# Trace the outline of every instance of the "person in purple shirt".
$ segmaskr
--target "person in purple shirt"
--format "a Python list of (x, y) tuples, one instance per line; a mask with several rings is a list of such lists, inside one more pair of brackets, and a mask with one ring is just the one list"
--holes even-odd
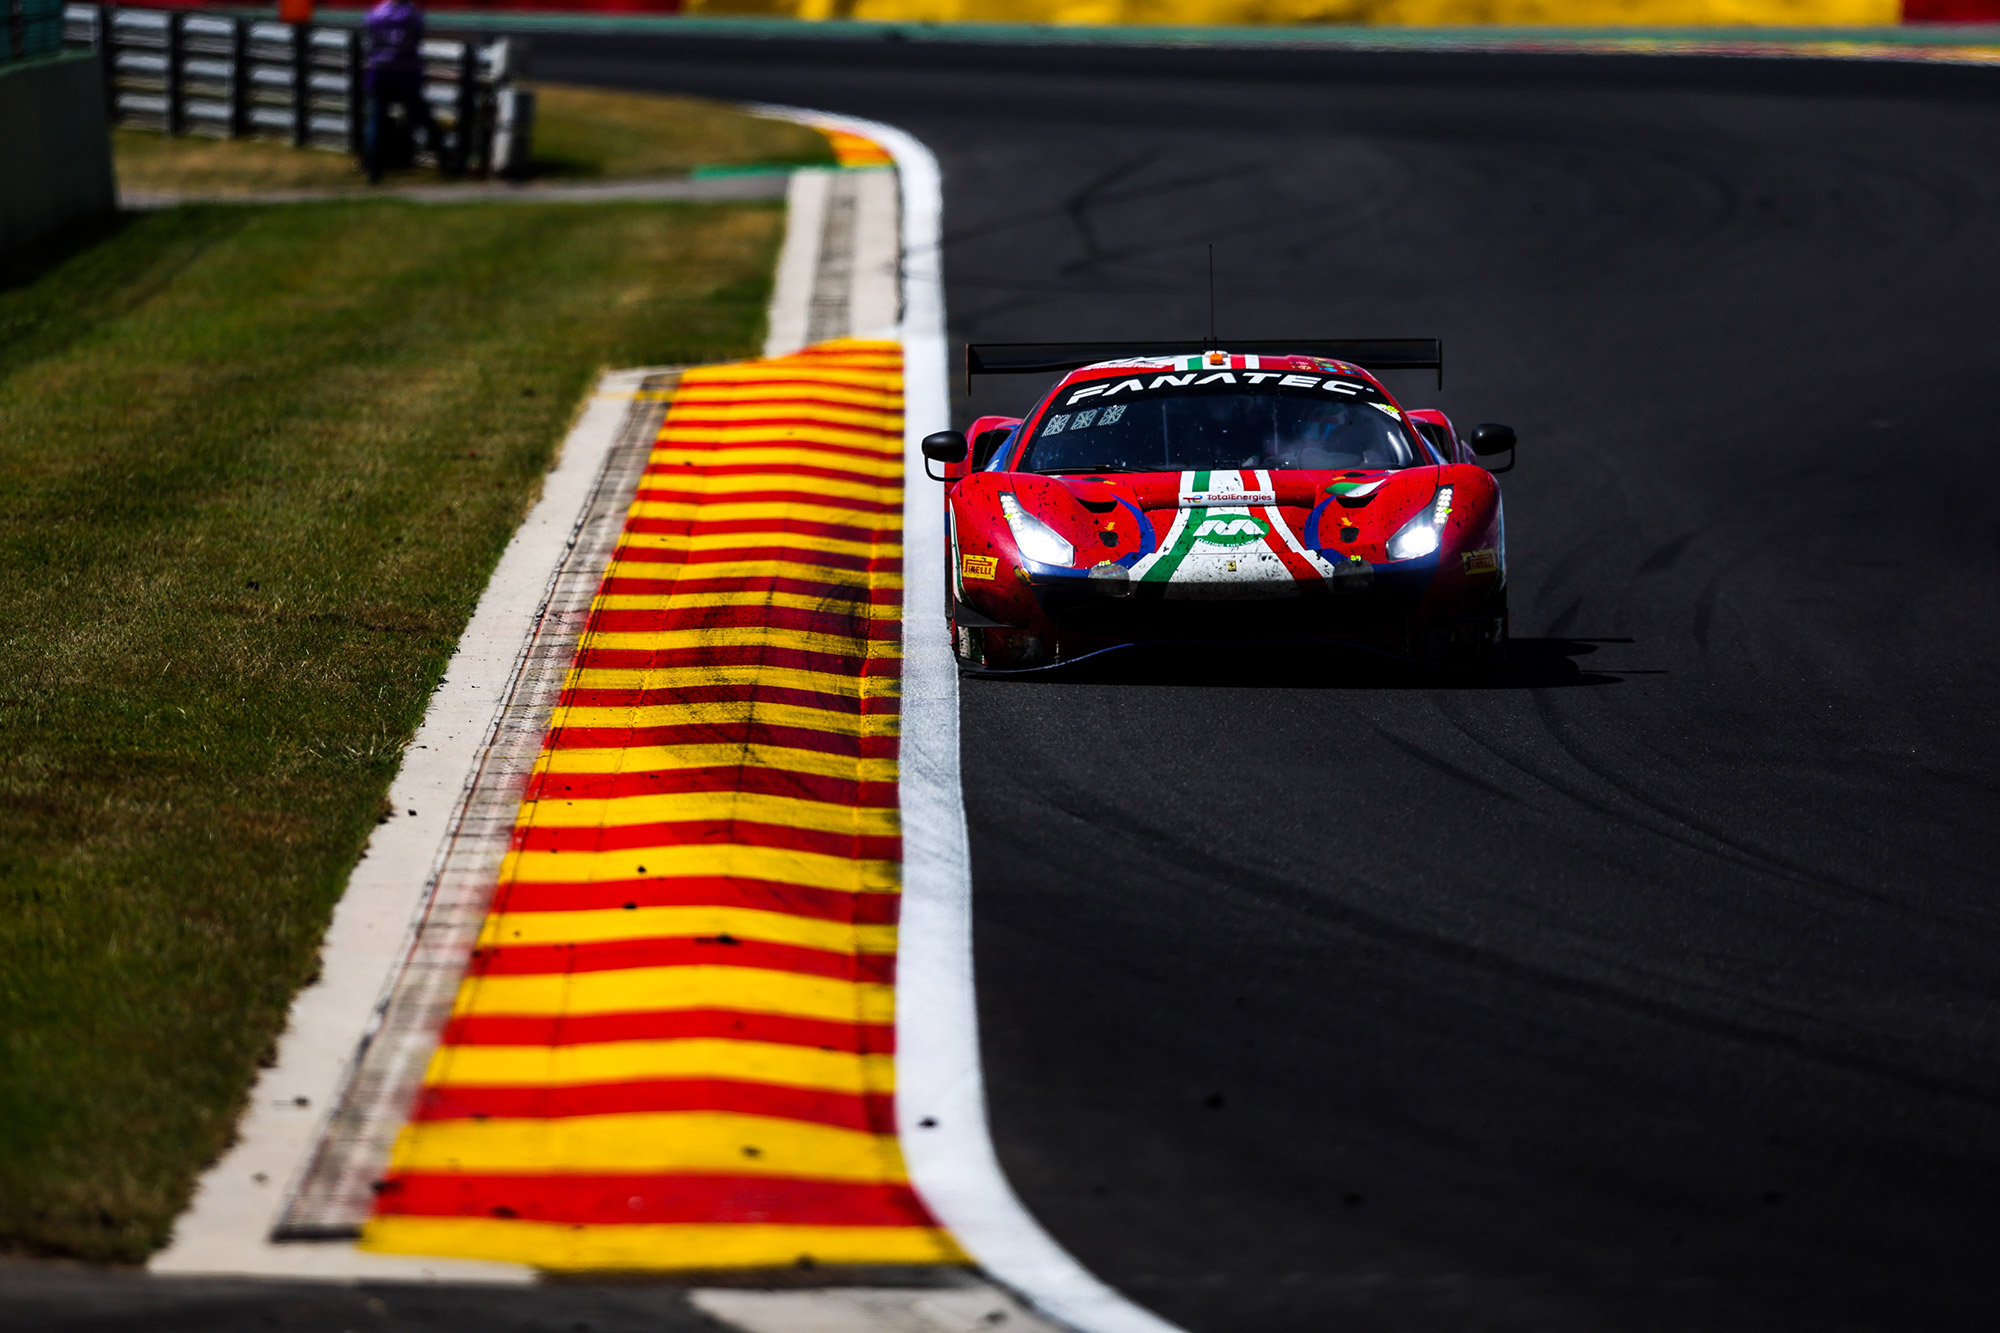
[(423, 95), (423, 67), (421, 46), (425, 34), (422, 12), (412, 0), (381, 0), (367, 13), (363, 26), (363, 50), (366, 109), (363, 140), (363, 164), (370, 183), (379, 183), (383, 174), (385, 137), (392, 108), (401, 107), (411, 141), (420, 128), (429, 147), (449, 174), (452, 164), (445, 147), (445, 139)]

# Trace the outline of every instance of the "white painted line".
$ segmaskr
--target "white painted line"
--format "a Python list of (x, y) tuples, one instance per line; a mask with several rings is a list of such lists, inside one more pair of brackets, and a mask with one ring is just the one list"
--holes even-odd
[(934, 156), (915, 138), (888, 125), (790, 108), (759, 107), (760, 112), (861, 135), (882, 145), (894, 157), (901, 183), (906, 446), (905, 589), (900, 796), (904, 855), (898, 962), (896, 1101), (899, 1132), (913, 1185), (930, 1209), (987, 1274), (1044, 1315), (1083, 1333), (1177, 1333), (1175, 1327), (1136, 1305), (1083, 1269), (1028, 1213), (1004, 1177), (990, 1140), (980, 1064), (973, 968), (970, 861), (960, 775), (958, 670), (944, 631), (944, 533), (941, 498), (926, 481), (919, 440), (950, 425), (941, 253), (942, 179)]
[(886, 1289), (853, 1288), (806, 1291), (763, 1291), (736, 1289), (699, 1289), (690, 1293), (690, 1302), (703, 1312), (749, 1333), (996, 1333), (1060, 1333), (1000, 1289), (984, 1282), (969, 1281), (947, 1287)]
[(393, 817), (376, 828), (336, 910), (321, 951), (321, 975), (294, 999), (275, 1065), (258, 1077), (232, 1149), (198, 1181), (192, 1204), (177, 1222), (172, 1242), (148, 1263), (152, 1272), (499, 1282), (529, 1282), (534, 1270), (518, 1265), (383, 1256), (360, 1252), (349, 1241), (271, 1243), (269, 1237), (290, 1186), (302, 1173), (351, 1062), (407, 955), (455, 815), (490, 737), (549, 590), (636, 394), (652, 370), (610, 372), (601, 379), (566, 439), (538, 500), (502, 555), (390, 788)]
[(892, 337), (901, 317), (900, 240), (898, 221), (898, 172), (875, 168), (849, 172), (856, 186), (856, 211), (849, 318), (854, 337)]
[(808, 169), (793, 172), (787, 192), (786, 229), (776, 270), (763, 355), (768, 358), (792, 354), (806, 345), (811, 302), (815, 285), (831, 170)]

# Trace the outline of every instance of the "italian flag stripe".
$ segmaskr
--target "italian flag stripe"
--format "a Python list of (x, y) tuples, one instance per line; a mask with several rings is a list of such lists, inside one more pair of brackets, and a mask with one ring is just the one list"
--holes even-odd
[[(1163, 541), (1158, 555), (1141, 577), (1140, 582), (1166, 583), (1171, 581), (1175, 573), (1195, 546), (1200, 517), (1205, 516), (1208, 510), (1184, 508), (1178, 511), (1174, 524)], [(1208, 490), (1213, 473), (1206, 471), (1183, 473), (1181, 492)]]

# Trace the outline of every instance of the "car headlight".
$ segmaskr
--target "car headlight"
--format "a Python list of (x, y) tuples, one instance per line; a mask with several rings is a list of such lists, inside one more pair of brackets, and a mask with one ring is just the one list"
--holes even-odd
[(1067, 566), (1074, 564), (1074, 546), (1045, 523), (1025, 511), (1015, 495), (1004, 491), (999, 497), (1003, 513), (1022, 554), (1028, 558), (1043, 564)]
[(1453, 488), (1445, 485), (1439, 489), (1432, 504), (1419, 511), (1389, 540), (1387, 554), (1394, 560), (1414, 559), (1435, 552), (1440, 544), (1442, 528), (1450, 511)]

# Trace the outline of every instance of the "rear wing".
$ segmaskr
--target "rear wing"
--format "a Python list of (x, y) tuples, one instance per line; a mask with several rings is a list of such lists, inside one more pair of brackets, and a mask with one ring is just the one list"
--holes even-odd
[[(975, 375), (1061, 373), (1103, 361), (1196, 355), (1206, 350), (1186, 341), (966, 344), (967, 392)], [(1442, 388), (1442, 341), (1437, 339), (1284, 340), (1231, 341), (1227, 350), (1236, 355), (1305, 355), (1355, 363), (1372, 372), (1392, 370), (1436, 370), (1438, 388)]]

